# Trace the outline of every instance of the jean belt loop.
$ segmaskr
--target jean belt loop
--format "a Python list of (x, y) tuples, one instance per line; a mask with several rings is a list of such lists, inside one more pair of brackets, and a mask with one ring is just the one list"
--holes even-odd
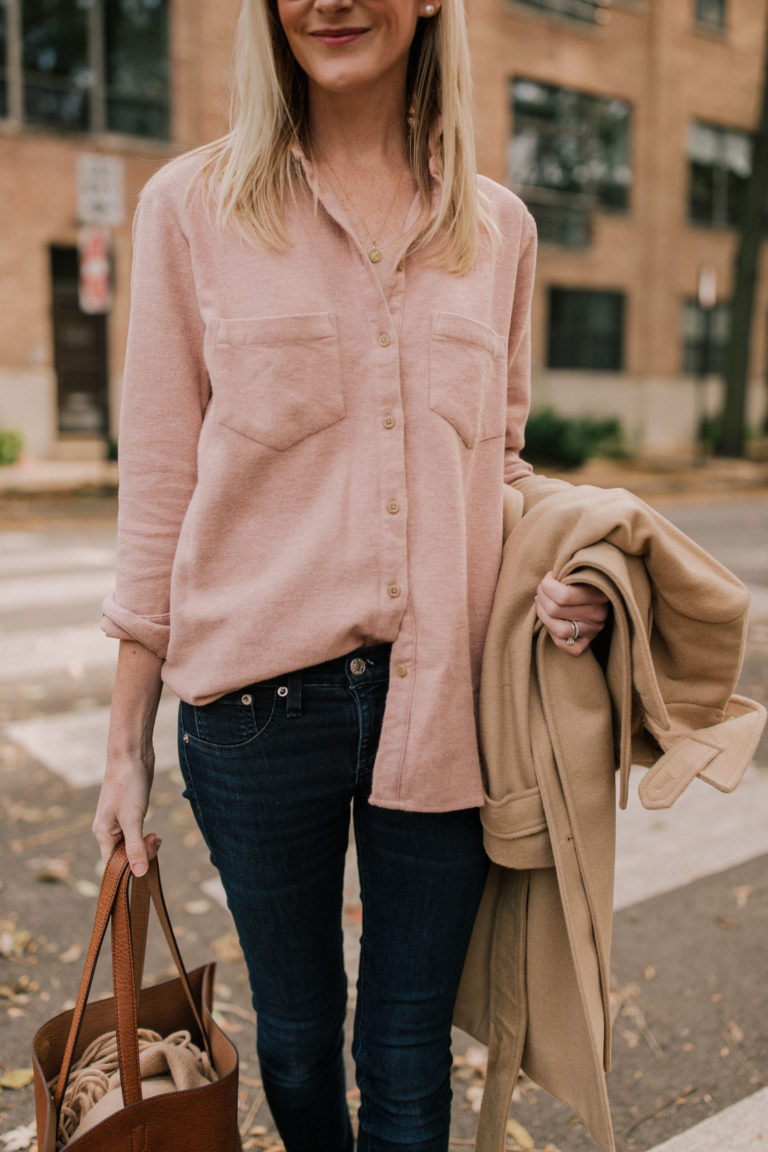
[(287, 679), (288, 693), (286, 704), (286, 717), (291, 718), (302, 717), (302, 675), (301, 671), (295, 671), (289, 675)]

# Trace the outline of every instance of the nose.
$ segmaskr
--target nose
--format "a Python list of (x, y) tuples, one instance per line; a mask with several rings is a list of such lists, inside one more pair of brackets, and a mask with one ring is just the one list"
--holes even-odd
[(348, 11), (352, 6), (354, 0), (314, 0), (315, 11), (329, 15), (340, 12)]

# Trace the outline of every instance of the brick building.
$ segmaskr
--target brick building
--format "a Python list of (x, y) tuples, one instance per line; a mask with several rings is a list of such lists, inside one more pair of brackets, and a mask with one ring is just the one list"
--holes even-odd
[[(766, 5), (760, 0), (468, 0), (477, 93), (478, 160), (482, 171), (521, 192), (537, 218), (541, 239), (534, 321), (534, 402), (573, 412), (618, 415), (633, 441), (649, 449), (678, 450), (690, 442), (700, 411), (718, 407), (717, 365), (724, 334), (741, 189), (751, 161), (750, 133), (757, 114)], [(4, 0), (0, 13), (0, 426), (22, 428), (30, 455), (99, 451), (115, 428), (127, 318), (131, 215), (139, 188), (165, 158), (221, 134), (226, 124), (227, 85), (236, 0)], [(113, 249), (113, 300), (107, 313), (86, 313), (79, 304), (77, 245), (81, 224), (106, 222)], [(753, 424), (762, 420), (768, 347), (768, 266), (763, 264), (755, 326), (750, 413)], [(702, 267), (715, 274), (718, 304), (706, 314), (695, 299)]]
[[(751, 165), (751, 138), (758, 114), (767, 5), (760, 0), (471, 0), (480, 169), (519, 191), (538, 220), (541, 241), (534, 308), (534, 400), (564, 412), (619, 416), (633, 441), (652, 450), (676, 449), (690, 443), (702, 410), (718, 411), (721, 393), (716, 376), (727, 325), (735, 234), (744, 182)], [(768, 253), (764, 253), (755, 316), (749, 414), (757, 427), (763, 419), (768, 348)], [(718, 303), (710, 312), (699, 308), (696, 292), (701, 268), (714, 272)]]

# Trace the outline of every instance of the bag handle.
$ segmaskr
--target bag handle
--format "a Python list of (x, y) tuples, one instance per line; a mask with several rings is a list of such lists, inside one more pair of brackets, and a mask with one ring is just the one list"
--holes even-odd
[[(207, 1053), (211, 1057), (209, 1037), (201, 1019), (171, 924), (161, 886), (157, 860), (151, 860), (147, 875), (137, 879), (132, 876), (123, 842), (116, 846), (106, 866), (99, 895), (92, 933), (68, 1036), (54, 1093), (54, 1104), (58, 1116), (66, 1087), (96, 965), (108, 924), (112, 921), (112, 956), (115, 1017), (123, 1099), (126, 1105), (141, 1100), (138, 1042), (137, 1008), (144, 962), (150, 895), (175, 963), (181, 983)], [(132, 926), (132, 914), (136, 912), (136, 923)]]
[(118, 1051), (123, 1099), (126, 1107), (141, 1100), (137, 1011), (138, 1003), (136, 955), (141, 951), (141, 964), (146, 938), (146, 921), (139, 925), (138, 948), (134, 948), (134, 934), (132, 930), (132, 911), (129, 905), (129, 889), (136, 885), (146, 886), (151, 897), (189, 1005), (208, 1057), (212, 1060), (209, 1038), (198, 1010), (167, 910), (160, 880), (157, 859), (151, 861), (146, 875), (138, 880), (128, 871), (122, 876), (112, 913), (112, 936), (113, 980)]
[(123, 845), (118, 845), (108, 860), (103, 876), (90, 940), (80, 984), (54, 1095), (54, 1103), (58, 1115), (71, 1069), (72, 1061), (96, 965), (122, 877), (129, 866)]

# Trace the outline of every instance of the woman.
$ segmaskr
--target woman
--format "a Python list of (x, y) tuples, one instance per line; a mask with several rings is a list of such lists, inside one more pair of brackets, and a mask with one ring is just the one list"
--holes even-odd
[[(238, 29), (237, 99), (232, 133), (223, 141), (168, 165), (144, 189), (136, 219), (131, 319), (120, 438), (121, 498), (117, 588), (105, 605), (105, 631), (121, 640), (105, 778), (93, 829), (105, 857), (123, 835), (135, 875), (142, 875), (159, 841), (142, 833), (153, 770), (152, 729), (162, 680), (180, 696), (179, 747), (186, 788), (239, 930), (258, 1016), (258, 1048), (267, 1099), (288, 1152), (341, 1152), (352, 1147), (342, 1057), (346, 994), (340, 925), (344, 860), (352, 805), (363, 903), (363, 933), (353, 1049), (361, 1095), (358, 1149), (434, 1152), (448, 1148), (451, 1011), (486, 868), (477, 809), (483, 798), (475, 730), (475, 704), (481, 651), (500, 559), (502, 487), (530, 470), (519, 458), (529, 387), (528, 315), (535, 255), (533, 220), (514, 194), (474, 175), (465, 20), (456, 0), (245, 0)], [(578, 655), (599, 630), (607, 609), (594, 591), (543, 576), (536, 610), (556, 643)]]

